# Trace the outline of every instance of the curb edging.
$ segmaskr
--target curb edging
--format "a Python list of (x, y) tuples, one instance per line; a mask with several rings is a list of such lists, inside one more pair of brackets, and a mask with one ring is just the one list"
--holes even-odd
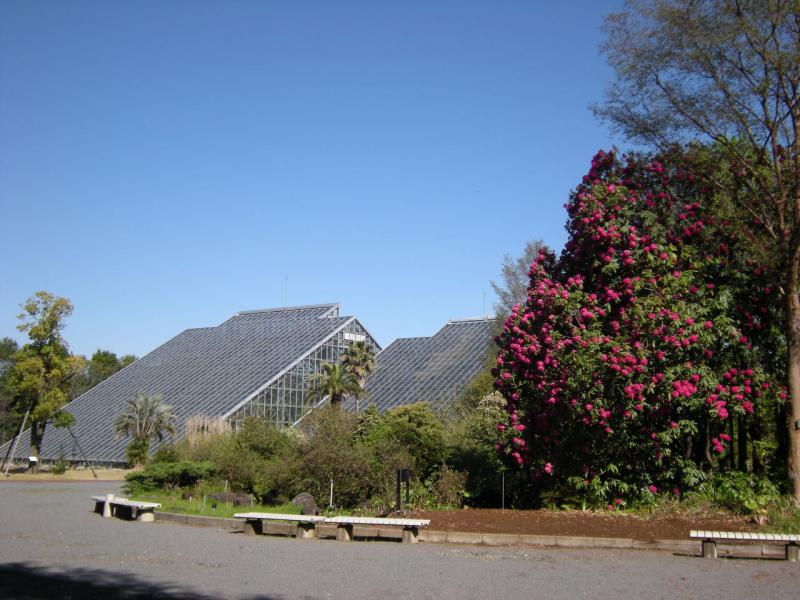
[[(700, 541), (663, 539), (643, 540), (624, 538), (607, 538), (570, 536), (464, 532), (421, 529), (418, 534), (419, 542), (490, 546), (527, 546), (547, 548), (590, 549), (616, 549), (661, 551), (696, 556), (701, 556)], [(155, 520), (185, 525), (218, 529), (231, 532), (244, 530), (242, 521), (232, 518), (215, 517), (155, 511)], [(783, 546), (768, 544), (717, 544), (719, 557), (754, 558), (783, 558)]]

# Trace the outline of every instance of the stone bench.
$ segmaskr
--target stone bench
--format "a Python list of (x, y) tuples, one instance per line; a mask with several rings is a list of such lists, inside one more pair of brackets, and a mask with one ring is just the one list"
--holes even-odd
[(325, 519), (325, 524), (334, 524), (338, 525), (337, 534), (337, 540), (349, 541), (353, 539), (355, 526), (372, 529), (378, 537), (381, 533), (381, 528), (402, 529), (402, 543), (417, 543), (419, 528), (428, 527), (431, 521), (423, 519), (387, 518), (367, 517), (339, 516)]
[(250, 535), (265, 534), (294, 535), (298, 538), (315, 538), (315, 525), (326, 521), (324, 516), (271, 513), (250, 512), (234, 514), (234, 518), (244, 520), (244, 532)]
[(91, 496), (95, 503), (95, 511), (106, 517), (116, 516), (130, 518), (142, 522), (153, 522), (155, 518), (154, 510), (161, 507), (160, 503), (136, 501), (115, 497), (112, 493), (104, 496)]
[(691, 530), (689, 538), (702, 540), (702, 554), (704, 558), (718, 558), (717, 542), (732, 542), (736, 543), (757, 542), (783, 543), (785, 548), (785, 559), (792, 562), (800, 561), (800, 534), (783, 534), (715, 531), (699, 531)]

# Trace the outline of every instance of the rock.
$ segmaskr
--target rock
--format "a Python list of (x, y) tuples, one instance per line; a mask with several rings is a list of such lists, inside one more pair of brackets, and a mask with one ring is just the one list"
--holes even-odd
[(302, 492), (292, 499), (291, 504), (301, 507), (301, 514), (306, 515), (319, 515), (320, 511), (312, 495), (306, 492)]
[(208, 498), (224, 503), (229, 503), (235, 506), (251, 506), (255, 498), (250, 494), (239, 492), (223, 492), (219, 493), (209, 494)]

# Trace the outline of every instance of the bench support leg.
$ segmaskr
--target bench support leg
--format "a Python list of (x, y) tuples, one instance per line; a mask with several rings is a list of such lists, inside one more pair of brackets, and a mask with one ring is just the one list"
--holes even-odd
[(402, 543), (418, 543), (418, 529), (414, 527), (410, 528), (404, 528), (402, 534)]
[(710, 558), (714, 559), (718, 558), (718, 555), (716, 543), (713, 541), (707, 540), (702, 541), (702, 554), (704, 558)]
[(794, 562), (800, 562), (800, 544), (794, 542), (788, 543), (785, 547), (785, 557), (787, 561)]
[(153, 510), (141, 510), (141, 509), (137, 511), (137, 521), (142, 522), (154, 522), (155, 518)]
[(297, 525), (296, 538), (301, 539), (316, 538), (316, 529), (314, 523), (305, 523), (299, 522)]
[(246, 520), (243, 527), (243, 530), (246, 535), (259, 535), (263, 533), (263, 526), (261, 520)]
[(340, 524), (337, 530), (336, 539), (340, 541), (351, 541), (353, 537), (353, 526), (345, 524)]
[(112, 504), (114, 500), (114, 494), (107, 494), (106, 497), (102, 515), (106, 518), (110, 518), (113, 513)]

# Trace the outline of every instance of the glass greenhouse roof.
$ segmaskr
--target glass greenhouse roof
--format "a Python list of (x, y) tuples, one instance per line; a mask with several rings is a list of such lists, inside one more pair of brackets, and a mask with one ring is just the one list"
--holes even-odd
[(460, 394), (485, 365), (486, 357), (492, 338), (492, 321), (480, 318), (450, 321), (432, 337), (401, 338), (392, 343), (377, 356), (375, 370), (365, 383), (366, 394), (361, 402), (364, 407), (373, 404), (382, 412), (404, 404), (427, 401), (433, 408), (443, 408)]
[[(178, 429), (177, 439), (182, 437), (186, 419), (199, 414), (215, 417), (230, 414), (249, 399), (331, 338), (351, 328), (355, 318), (339, 316), (339, 304), (324, 304), (311, 306), (239, 312), (219, 326), (186, 330), (74, 400), (65, 408), (76, 417), (72, 429), (90, 460), (101, 462), (124, 462), (128, 438), (114, 439), (112, 425), (127, 400), (135, 398), (138, 392), (162, 395), (165, 403), (172, 406)], [(52, 461), (61, 453), (68, 458), (80, 459), (80, 455), (68, 431), (47, 426), (40, 458)], [(15, 454), (17, 458), (29, 456), (29, 433), (23, 432)], [(0, 449), (5, 455), (7, 444)]]

